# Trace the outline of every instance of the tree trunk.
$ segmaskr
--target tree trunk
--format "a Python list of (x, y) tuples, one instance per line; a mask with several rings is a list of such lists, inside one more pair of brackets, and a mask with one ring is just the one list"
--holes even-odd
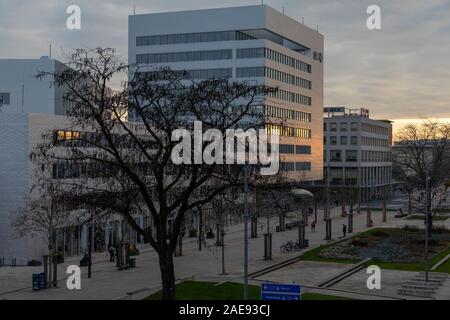
[(162, 300), (175, 300), (175, 279), (173, 259), (173, 255), (172, 251), (167, 248), (159, 253), (159, 260), (161, 275), (163, 289), (162, 287)]

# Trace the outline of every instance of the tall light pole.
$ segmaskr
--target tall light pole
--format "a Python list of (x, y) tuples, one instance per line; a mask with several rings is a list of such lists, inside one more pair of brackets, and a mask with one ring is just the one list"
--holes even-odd
[(425, 281), (428, 282), (429, 278), (429, 232), (430, 212), (430, 205), (431, 199), (429, 182), (430, 178), (428, 174), (427, 173), (426, 180), (426, 197), (425, 218)]
[(248, 208), (248, 194), (249, 190), (248, 185), (249, 164), (247, 161), (244, 168), (244, 300), (248, 300), (248, 219), (249, 215)]

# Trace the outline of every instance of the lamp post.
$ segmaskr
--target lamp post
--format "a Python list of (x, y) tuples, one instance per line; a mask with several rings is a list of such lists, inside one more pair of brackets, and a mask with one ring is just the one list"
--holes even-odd
[(248, 185), (249, 164), (247, 160), (244, 169), (244, 300), (248, 300), (248, 218), (249, 214), (248, 209), (248, 194), (249, 190)]
[(426, 192), (425, 223), (425, 281), (428, 282), (429, 280), (429, 234), (430, 214), (430, 205), (431, 199), (429, 182), (430, 178), (428, 174), (427, 173), (426, 182)]

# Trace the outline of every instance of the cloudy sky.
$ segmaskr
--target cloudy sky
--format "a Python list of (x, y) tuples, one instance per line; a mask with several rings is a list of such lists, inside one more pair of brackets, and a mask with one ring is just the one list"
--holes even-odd
[[(422, 117), (450, 118), (450, 0), (265, 0), (265, 3), (281, 11), (284, 5), (287, 15), (300, 20), (303, 16), (305, 23), (313, 29), (319, 24), (319, 31), (325, 35), (325, 106), (369, 107), (373, 117), (395, 119), (414, 119)], [(37, 58), (48, 54), (50, 42), (53, 49), (53, 57), (65, 60), (64, 55), (74, 48), (102, 46), (116, 47), (125, 58), (127, 57), (127, 16), (132, 13), (134, 3), (137, 13), (144, 13), (245, 5), (260, 4), (260, 0), (102, 0), (0, 0), (0, 58)], [(67, 18), (66, 9), (71, 4), (80, 5), (82, 12), (82, 27), (79, 31), (67, 30), (65, 23)], [(366, 9), (371, 3), (381, 6), (382, 30), (368, 30), (366, 26)]]

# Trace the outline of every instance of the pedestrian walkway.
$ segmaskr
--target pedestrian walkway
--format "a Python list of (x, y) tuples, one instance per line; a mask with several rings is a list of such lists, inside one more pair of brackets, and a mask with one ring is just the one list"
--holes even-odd
[[(134, 292), (138, 296), (159, 289), (161, 284), (158, 258), (154, 250), (146, 247), (136, 259), (137, 267), (126, 271), (117, 271), (114, 263), (110, 263), (107, 254), (93, 254), (92, 278), (87, 280), (87, 269), (82, 267), (82, 290), (71, 291), (66, 288), (64, 278), (67, 265), (74, 264), (78, 265), (80, 257), (66, 259), (65, 263), (58, 266), (58, 273), (61, 279), (57, 288), (34, 292), (31, 289), (31, 273), (42, 271), (42, 268), (0, 268), (0, 299), (116, 299), (126, 296), (132, 297)], [(213, 245), (213, 240), (209, 242), (208, 248), (199, 251), (196, 239), (186, 238), (183, 244), (183, 256), (174, 258), (176, 278), (181, 279), (192, 277), (197, 280), (208, 279), (215, 279), (225, 281), (242, 281), (244, 247), (243, 233), (244, 225), (240, 224), (227, 228), (225, 240), (225, 267), (227, 275), (220, 275), (222, 268), (220, 248)], [(273, 258), (270, 262), (263, 259), (264, 251), (264, 241), (262, 235), (265, 230), (265, 218), (261, 220), (258, 238), (249, 239), (249, 271), (253, 272), (293, 257), (299, 253), (283, 253), (279, 251), (280, 246), (288, 241), (298, 241), (298, 229), (273, 233)], [(325, 243), (325, 225), (323, 221), (323, 214), (320, 210), (316, 227), (316, 232), (311, 232), (310, 228), (306, 228), (306, 237), (309, 241), (310, 249)], [(373, 227), (395, 227), (409, 224), (424, 225), (421, 221), (394, 219), (394, 212), (388, 212), (388, 222), (382, 223), (381, 212), (372, 212), (372, 219), (374, 223)], [(347, 218), (341, 217), (341, 209), (339, 207), (332, 210), (331, 216), (333, 220), (332, 229), (332, 237), (336, 239), (342, 236), (342, 225), (347, 222)], [(358, 214), (354, 213), (354, 232), (360, 232), (368, 230), (366, 217), (365, 213)], [(311, 270), (311, 275), (315, 275), (314, 281), (330, 275), (315, 273)], [(272, 218), (270, 223), (273, 230), (277, 224), (277, 218)], [(284, 272), (280, 270), (281, 276)]]

